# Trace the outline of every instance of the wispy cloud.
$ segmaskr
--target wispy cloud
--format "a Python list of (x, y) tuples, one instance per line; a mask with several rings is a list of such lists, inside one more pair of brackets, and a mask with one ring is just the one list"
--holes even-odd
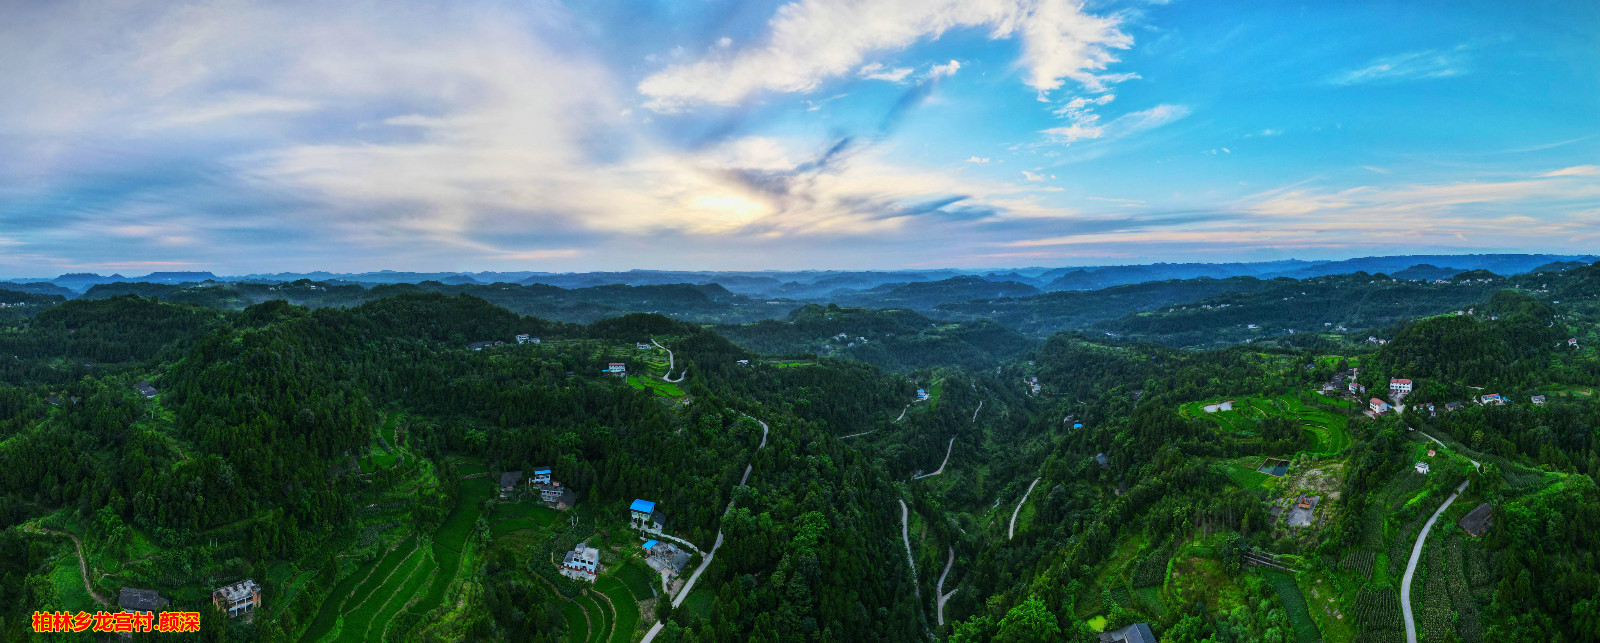
[(875, 80), (881, 80), (891, 82), (901, 82), (914, 71), (911, 67), (886, 68), (882, 63), (871, 63), (858, 70), (857, 75), (863, 78)]
[(1087, 139), (1114, 140), (1163, 126), (1184, 118), (1192, 111), (1184, 105), (1164, 104), (1150, 109), (1125, 114), (1103, 125), (1096, 124), (1097, 118), (1067, 126), (1041, 130), (1047, 141), (1057, 143), (1070, 143)]
[(1384, 82), (1394, 82), (1410, 80), (1449, 78), (1466, 74), (1469, 70), (1465, 47), (1459, 47), (1449, 50), (1427, 50), (1380, 57), (1372, 60), (1364, 66), (1335, 74), (1327, 79), (1328, 84), (1343, 86)]
[(1130, 47), (1133, 39), (1121, 30), (1118, 18), (1087, 14), (1081, 5), (1063, 0), (797, 0), (781, 7), (770, 21), (767, 41), (725, 55), (715, 54), (690, 63), (672, 65), (640, 81), (638, 91), (647, 98), (646, 107), (661, 112), (680, 111), (696, 104), (735, 104), (761, 91), (809, 92), (827, 80), (861, 69), (870, 54), (902, 50), (917, 42), (955, 29), (986, 27), (993, 39), (1021, 37), (1027, 85), (1042, 93), (1060, 88), (1069, 79), (1095, 91), (1127, 77), (1103, 72), (1116, 59), (1114, 51)]

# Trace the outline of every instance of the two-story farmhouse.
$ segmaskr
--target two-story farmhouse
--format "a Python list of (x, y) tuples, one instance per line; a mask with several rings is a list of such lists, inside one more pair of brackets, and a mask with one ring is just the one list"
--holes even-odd
[(567, 577), (592, 583), (596, 580), (598, 569), (599, 550), (589, 546), (585, 543), (578, 543), (573, 550), (565, 554), (561, 567), (561, 573)]
[(655, 502), (639, 499), (635, 499), (630, 506), (630, 518), (633, 527), (642, 531), (658, 533), (662, 531), (665, 520), (664, 515), (657, 510)]
[(252, 579), (247, 579), (218, 589), (213, 592), (213, 600), (215, 607), (229, 617), (251, 614), (261, 605), (261, 587)]

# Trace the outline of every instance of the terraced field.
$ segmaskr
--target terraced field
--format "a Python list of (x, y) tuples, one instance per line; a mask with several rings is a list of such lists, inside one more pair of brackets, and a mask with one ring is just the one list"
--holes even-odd
[(596, 590), (610, 599), (610, 605), (615, 611), (614, 629), (609, 639), (613, 643), (630, 643), (638, 626), (641, 616), (635, 597), (624, 584), (613, 576), (600, 579), (596, 582)]
[(1289, 417), (1299, 421), (1303, 428), (1313, 434), (1314, 440), (1307, 450), (1313, 453), (1328, 455), (1339, 453), (1349, 446), (1352, 440), (1342, 416), (1305, 404), (1298, 396), (1280, 395), (1272, 398), (1246, 397), (1233, 398), (1232, 410), (1205, 413), (1204, 405), (1223, 401), (1223, 399), (1193, 402), (1180, 406), (1179, 413), (1186, 417), (1209, 419), (1217, 424), (1222, 432), (1233, 435), (1250, 436), (1255, 434), (1257, 421), (1270, 417)]
[(1285, 573), (1267, 569), (1263, 575), (1282, 601), (1294, 630), (1296, 639), (1300, 643), (1314, 643), (1321, 640), (1320, 634), (1308, 609), (1303, 595), (1294, 579)]
[(527, 529), (538, 529), (551, 525), (559, 516), (559, 512), (531, 501), (523, 501), (514, 503), (502, 503), (497, 505), (488, 517), (491, 527), (492, 536), (497, 537), (515, 531)]

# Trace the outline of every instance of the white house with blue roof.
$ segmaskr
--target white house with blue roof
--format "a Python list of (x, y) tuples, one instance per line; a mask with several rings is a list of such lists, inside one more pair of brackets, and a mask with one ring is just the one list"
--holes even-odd
[(535, 467), (530, 478), (530, 484), (545, 484), (552, 482), (552, 469), (549, 467)]
[(647, 532), (658, 533), (662, 531), (665, 518), (657, 509), (655, 502), (639, 499), (635, 499), (630, 506), (630, 515), (632, 526), (636, 529)]

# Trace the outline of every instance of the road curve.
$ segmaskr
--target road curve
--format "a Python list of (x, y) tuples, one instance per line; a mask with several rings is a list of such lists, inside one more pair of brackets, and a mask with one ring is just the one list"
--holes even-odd
[(953, 546), (950, 546), (947, 560), (947, 564), (936, 584), (937, 616), (938, 625), (944, 626), (943, 610), (946, 602), (957, 590), (955, 589), (948, 593), (944, 593), (942, 589), (947, 576), (953, 566), (954, 558), (954, 553)]
[(931, 473), (913, 477), (912, 479), (916, 480), (934, 476), (941, 474), (947, 464), (953, 447), (953, 442), (956, 436), (952, 436), (947, 447), (947, 453), (938, 470)]
[(1036, 478), (1030, 485), (1016, 507), (1011, 518), (1008, 533), (1008, 540), (1014, 538), (1015, 523), (1022, 507), (1035, 485), (1039, 482), (1041, 478)]
[(920, 603), (920, 585), (917, 580), (917, 573), (913, 556), (909, 540), (908, 521), (909, 511), (907, 506), (902, 498), (899, 502), (902, 509), (902, 535), (906, 548), (908, 561), (913, 578), (913, 585)]
[(1410, 599), (1411, 587), (1417, 563), (1423, 550), (1427, 535), (1438, 518), (1468, 486), (1469, 481), (1463, 481), (1457, 488), (1435, 512), (1425, 524), (1414, 544), (1402, 582), (1401, 592), (1402, 612), (1407, 643), (1417, 643), (1417, 638), (1412, 608)]
[(675, 367), (675, 361), (673, 352), (669, 349), (662, 345), (653, 338), (651, 338), (652, 345), (667, 351), (669, 355), (669, 367), (666, 373), (661, 377), (664, 382), (675, 383), (682, 382), (686, 374), (687, 369), (680, 373), (677, 379), (672, 379), (670, 376)]
[(68, 532), (50, 529), (39, 526), (36, 532), (52, 535), (69, 537), (73, 542), (80, 565), (80, 573), (86, 592), (96, 601), (103, 605), (108, 606), (112, 604), (96, 592), (90, 582), (89, 573), (81, 542), (77, 536)]
[(978, 406), (975, 410), (972, 417), (972, 422), (976, 423), (976, 418), (984, 403), (984, 400), (980, 400), (980, 404)]

